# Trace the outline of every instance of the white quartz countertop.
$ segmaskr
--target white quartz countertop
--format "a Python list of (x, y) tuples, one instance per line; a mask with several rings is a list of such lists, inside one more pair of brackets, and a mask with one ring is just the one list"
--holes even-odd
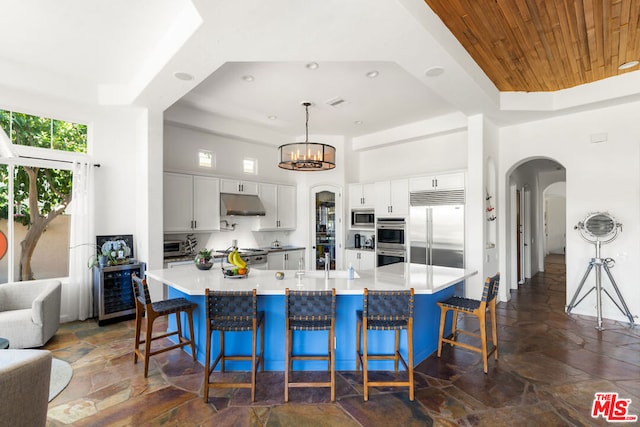
[(216, 290), (250, 290), (256, 287), (258, 295), (284, 295), (284, 289), (321, 290), (335, 288), (338, 295), (361, 295), (364, 288), (379, 290), (396, 290), (414, 288), (414, 294), (432, 294), (455, 284), (476, 274), (476, 270), (403, 263), (399, 263), (357, 272), (354, 279), (348, 280), (346, 271), (331, 271), (327, 280), (324, 271), (308, 271), (298, 279), (295, 270), (284, 270), (284, 280), (276, 279), (275, 270), (251, 270), (248, 276), (243, 278), (227, 278), (223, 277), (220, 267), (215, 265), (211, 270), (199, 270), (193, 265), (178, 266), (170, 269), (150, 270), (146, 272), (147, 277), (161, 282), (189, 295), (204, 295), (205, 289)]

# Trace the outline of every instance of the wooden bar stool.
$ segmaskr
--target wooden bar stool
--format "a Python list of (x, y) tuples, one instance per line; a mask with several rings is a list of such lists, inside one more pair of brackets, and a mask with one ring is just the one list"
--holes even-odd
[[(371, 291), (366, 288), (364, 290), (363, 311), (357, 310), (356, 339), (356, 371), (359, 371), (361, 364), (363, 371), (364, 398), (366, 402), (369, 396), (368, 387), (383, 386), (409, 386), (409, 400), (414, 401), (413, 348), (413, 323), (414, 289), (403, 291)], [(368, 381), (368, 360), (394, 360), (394, 370), (398, 372), (398, 362), (401, 362), (408, 373), (408, 379), (404, 381)], [(395, 334), (395, 348), (393, 354), (378, 354), (374, 355), (368, 354), (367, 345), (367, 334), (368, 330), (393, 330)], [(407, 331), (407, 362), (399, 352), (400, 333), (403, 329)], [(362, 352), (361, 349), (361, 333), (362, 335)]]
[[(255, 401), (256, 373), (259, 366), (264, 372), (264, 311), (257, 311), (257, 299), (256, 290), (248, 291), (211, 291), (206, 288), (205, 293), (207, 300), (207, 331), (205, 364), (204, 401), (208, 403), (209, 388), (251, 388), (251, 402)], [(251, 382), (212, 382), (210, 378), (211, 374), (220, 361), (221, 372), (225, 373), (225, 363), (227, 361), (251, 361)], [(245, 332), (249, 330), (252, 334), (251, 355), (225, 354), (224, 337), (226, 332)], [(211, 339), (213, 331), (219, 331), (220, 352), (211, 366)], [(260, 351), (257, 355), (257, 333), (260, 329)]]
[[(142, 279), (132, 273), (132, 284), (136, 306), (136, 323), (134, 343), (134, 363), (137, 363), (139, 357), (144, 360), (144, 376), (147, 377), (148, 373), (149, 358), (154, 355), (189, 345), (191, 349), (193, 361), (196, 362), (196, 352), (194, 340), (193, 316), (192, 314), (197, 305), (183, 298), (176, 298), (154, 302), (151, 300), (146, 279)], [(175, 313), (177, 330), (153, 336), (153, 324), (156, 319), (163, 316), (168, 316)], [(152, 351), (150, 342), (169, 337), (177, 335), (178, 343)], [(187, 314), (189, 326), (190, 339), (183, 336), (180, 315), (183, 311)], [(143, 319), (146, 319), (146, 327), (145, 338), (141, 340), (141, 327)], [(141, 343), (145, 345), (144, 352), (140, 348)]]
[[(498, 358), (498, 347), (496, 313), (496, 298), (498, 290), (500, 278), (500, 274), (498, 272), (495, 276), (486, 278), (481, 301), (478, 300), (454, 296), (444, 301), (436, 303), (440, 306), (441, 312), (437, 357), (441, 357), (442, 343), (448, 343), (454, 346), (460, 346), (469, 350), (481, 353), (483, 361), (484, 373), (488, 373), (488, 356), (493, 353), (496, 361)], [(472, 315), (477, 317), (479, 322), (480, 335), (466, 330), (457, 329), (457, 319), (460, 312)], [(488, 307), (491, 319), (492, 339), (493, 347), (488, 353), (487, 349), (486, 312)], [(451, 338), (445, 338), (444, 335), (446, 316), (449, 311), (453, 311), (452, 330), (452, 334)], [(474, 346), (457, 340), (459, 333), (474, 337), (480, 339), (480, 346)]]
[[(335, 401), (335, 357), (334, 344), (336, 308), (336, 294), (335, 289), (328, 291), (291, 291), (287, 288), (285, 292), (285, 315), (286, 323), (285, 350), (286, 354), (285, 367), (285, 380), (284, 401), (289, 402), (289, 388), (300, 387), (329, 387), (331, 401)], [(293, 355), (293, 341), (294, 331), (328, 331), (328, 346), (326, 355)], [(330, 380), (326, 382), (290, 382), (289, 375), (293, 367), (293, 360), (327, 360)]]

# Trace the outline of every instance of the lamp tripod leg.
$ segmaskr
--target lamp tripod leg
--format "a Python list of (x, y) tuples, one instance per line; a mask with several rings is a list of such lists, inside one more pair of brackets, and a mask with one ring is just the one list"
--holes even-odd
[(594, 264), (592, 259), (576, 291), (573, 296), (571, 301), (567, 307), (566, 308), (566, 313), (570, 313), (573, 308), (579, 304), (579, 302), (583, 300), (582, 299), (576, 303), (575, 302), (580, 293), (581, 290), (586, 281), (587, 278), (592, 269)]
[(611, 273), (609, 268), (605, 262), (604, 264), (605, 272), (606, 272), (612, 285), (618, 297), (618, 298), (624, 309), (624, 310), (614, 301), (608, 293), (609, 297), (620, 310), (626, 315), (629, 320), (630, 324), (630, 328), (634, 328), (634, 320), (632, 315), (622, 296), (616, 283)]
[[(601, 292), (602, 294), (601, 277), (601, 271), (602, 261), (596, 264), (596, 292), (597, 314), (597, 324), (596, 328), (600, 331), (604, 331), (602, 316), (602, 297)], [(601, 261), (600, 259), (597, 260)]]

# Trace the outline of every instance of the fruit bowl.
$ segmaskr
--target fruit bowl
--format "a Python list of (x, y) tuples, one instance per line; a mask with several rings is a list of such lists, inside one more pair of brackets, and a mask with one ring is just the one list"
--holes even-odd
[(247, 277), (249, 273), (249, 269), (247, 268), (227, 267), (223, 267), (222, 270), (224, 278), (233, 279), (238, 279)]

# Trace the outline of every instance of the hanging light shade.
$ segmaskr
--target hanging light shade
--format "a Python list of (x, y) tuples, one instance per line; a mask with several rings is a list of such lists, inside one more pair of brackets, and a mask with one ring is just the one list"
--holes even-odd
[(305, 102), (302, 104), (305, 108), (306, 115), (305, 130), (305, 142), (299, 142), (281, 145), (278, 149), (279, 153), (279, 167), (284, 169), (298, 171), (316, 171), (329, 170), (335, 168), (335, 148), (331, 145), (308, 141), (308, 130), (309, 114), (308, 109), (311, 103)]

